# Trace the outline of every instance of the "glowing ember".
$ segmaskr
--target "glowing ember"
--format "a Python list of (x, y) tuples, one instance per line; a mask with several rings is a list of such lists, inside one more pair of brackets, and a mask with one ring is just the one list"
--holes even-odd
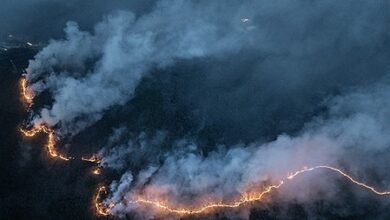
[[(383, 196), (386, 195), (390, 195), (390, 191), (379, 191), (374, 188), (356, 180), (352, 177), (339, 169), (333, 167), (320, 165), (322, 166), (306, 167), (289, 175), (284, 178), (277, 184), (268, 186), (262, 191), (248, 194), (242, 196), (239, 200), (228, 203), (217, 202), (215, 203), (209, 203), (201, 206), (197, 208), (176, 208), (172, 207), (161, 201), (151, 200), (144, 198), (140, 197), (136, 200), (132, 201), (128, 201), (128, 203), (133, 204), (140, 204), (149, 205), (159, 209), (166, 212), (173, 214), (186, 215), (199, 214), (204, 213), (210, 210), (221, 208), (237, 208), (246, 204), (253, 202), (257, 202), (262, 200), (264, 196), (279, 188), (283, 185), (288, 181), (293, 179), (301, 174), (319, 169), (326, 169), (337, 173), (348, 179), (352, 183), (369, 190), (377, 195)], [(110, 213), (110, 209), (113, 207), (111, 203), (109, 207), (102, 208), (103, 203), (99, 202), (96, 206), (99, 213), (102, 212), (106, 215)], [(104, 187), (104, 193), (107, 193)]]
[(282, 186), (284, 183), (282, 180), (279, 184), (273, 185), (267, 187), (262, 191), (257, 193), (253, 193), (242, 196), (240, 200), (229, 203), (224, 203), (220, 202), (214, 203), (210, 203), (194, 209), (186, 208), (173, 208), (169, 206), (162, 202), (158, 201), (148, 200), (143, 198), (139, 198), (134, 201), (129, 201), (129, 203), (138, 204), (142, 204), (151, 205), (156, 207), (164, 211), (174, 214), (186, 215), (199, 214), (204, 213), (210, 209), (223, 208), (237, 208), (247, 203), (258, 201), (260, 201), (265, 195)]
[(93, 169), (92, 173), (95, 175), (100, 175), (101, 173), (101, 169), (100, 168), (97, 168)]

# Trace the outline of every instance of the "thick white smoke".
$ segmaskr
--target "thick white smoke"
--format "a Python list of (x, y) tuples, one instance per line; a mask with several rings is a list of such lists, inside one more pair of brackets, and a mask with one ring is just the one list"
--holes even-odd
[(249, 42), (250, 34), (240, 20), (240, 10), (235, 14), (231, 14), (229, 20), (223, 19), (213, 16), (215, 5), (211, 4), (209, 9), (205, 7), (199, 8), (206, 11), (193, 10), (198, 6), (189, 2), (181, 1), (167, 2), (162, 0), (150, 14), (138, 17), (129, 12), (120, 12), (109, 16), (96, 26), (93, 34), (80, 31), (76, 23), (69, 22), (65, 30), (67, 39), (53, 41), (39, 53), (35, 57), (30, 63), (28, 69), (28, 79), (32, 82), (37, 82), (30, 86), (37, 94), (44, 90), (52, 91), (54, 102), (52, 106), (41, 110), (37, 122), (53, 126), (59, 124), (65, 132), (76, 133), (99, 119), (106, 110), (115, 105), (123, 105), (133, 97), (135, 89), (142, 78), (153, 68), (163, 68), (171, 64), (177, 59), (190, 59), (195, 57), (218, 56), (238, 50), (241, 46)]
[[(390, 86), (386, 84), (380, 84), (358, 91), (354, 91), (342, 96), (335, 97), (326, 102), (330, 110), (327, 118), (318, 118), (314, 120), (296, 138), (281, 134), (275, 141), (261, 144), (239, 145), (228, 147), (220, 146), (218, 150), (210, 152), (206, 157), (196, 152), (196, 146), (190, 143), (186, 147), (180, 147), (181, 151), (171, 153), (164, 158), (164, 162), (158, 168), (153, 162), (143, 170), (137, 172), (138, 176), (127, 178), (131, 173), (129, 169), (118, 183), (114, 182), (111, 186), (111, 195), (105, 202), (117, 204), (111, 211), (119, 215), (130, 212), (137, 212), (148, 218), (161, 215), (161, 210), (132, 203), (141, 195), (156, 201), (167, 200), (172, 207), (198, 207), (206, 201), (229, 201), (257, 188), (260, 192), (261, 184), (276, 183), (289, 173), (307, 166), (326, 165), (338, 167), (348, 171), (354, 176), (365, 182), (370, 182), (370, 177), (378, 175), (381, 181), (378, 186), (384, 188), (390, 184), (390, 179), (386, 176), (386, 172), (383, 168), (390, 145), (390, 123), (389, 119), (390, 111)], [(329, 173), (320, 171), (300, 177), (293, 185), (287, 185), (281, 189), (280, 199), (298, 201), (303, 203), (312, 201), (313, 197), (317, 199), (326, 198), (336, 200), (338, 189), (333, 180), (340, 176)], [(109, 153), (105, 156), (115, 163), (114, 155), (118, 157), (125, 154), (117, 153)], [(354, 193), (361, 194), (360, 188), (354, 188)], [(117, 150), (132, 149), (128, 148), (116, 148)]]
[[(65, 29), (66, 39), (52, 41), (29, 62), (28, 75), (31, 89), (38, 95), (45, 91), (52, 93), (53, 103), (38, 110), (33, 123), (44, 123), (66, 134), (77, 134), (100, 120), (109, 111), (119, 106), (127, 108), (144, 77), (167, 72), (181, 61), (205, 63), (205, 68), (193, 73), (191, 69), (179, 70), (206, 77), (175, 77), (174, 98), (169, 97), (166, 105), (182, 105), (191, 110), (182, 114), (194, 114), (200, 122), (196, 128), (173, 140), (170, 131), (148, 127), (136, 134), (122, 123), (111, 136), (104, 134), (102, 138), (109, 140), (100, 152), (103, 167), (123, 174), (117, 180), (112, 182), (106, 204), (114, 203), (111, 213), (121, 216), (135, 212), (139, 218), (151, 218), (160, 215), (158, 210), (130, 203), (141, 194), (156, 200), (167, 199), (172, 207), (196, 206), (208, 199), (230, 201), (254, 186), (258, 187), (278, 181), (289, 173), (305, 166), (330, 165), (347, 170), (357, 178), (384, 188), (390, 184), (385, 167), (390, 145), (390, 87), (388, 69), (388, 54), (380, 50), (387, 41), (386, 16), (382, 14), (382, 4), (357, 4), (353, 1), (346, 1), (340, 6), (338, 1), (295, 1), (268, 1), (246, 2), (236, 1), (231, 3), (184, 1), (159, 1), (149, 13), (141, 16), (122, 11), (106, 16), (91, 33), (81, 30), (76, 23), (70, 21)], [(337, 199), (337, 176), (319, 171), (305, 176), (282, 188), (275, 201), (295, 201), (306, 203), (316, 199)], [(204, 146), (199, 133), (191, 131), (199, 129), (206, 134), (215, 125), (219, 139), (212, 141), (213, 146)], [(290, 124), (295, 124), (297, 118), (304, 118), (293, 134), (285, 133)], [(312, 109), (312, 102), (322, 102), (323, 109), (317, 112)], [(230, 137), (222, 130), (233, 127)], [(236, 144), (225, 144), (232, 138)], [(280, 129), (275, 126), (288, 124)]]

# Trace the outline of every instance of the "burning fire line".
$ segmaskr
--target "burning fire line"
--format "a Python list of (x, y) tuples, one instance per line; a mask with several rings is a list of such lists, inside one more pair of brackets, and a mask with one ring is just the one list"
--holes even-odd
[[(379, 191), (373, 187), (361, 182), (360, 182), (341, 170), (334, 167), (323, 165), (311, 167), (305, 167), (300, 170), (290, 174), (282, 179), (278, 184), (268, 186), (259, 192), (244, 194), (239, 200), (228, 203), (219, 202), (206, 204), (196, 208), (175, 208), (161, 201), (151, 200), (141, 197), (136, 200), (127, 202), (131, 204), (140, 204), (153, 206), (161, 210), (172, 214), (185, 215), (201, 214), (207, 212), (208, 210), (222, 208), (238, 208), (249, 203), (261, 201), (263, 197), (284, 185), (288, 181), (304, 173), (313, 171), (319, 169), (326, 169), (335, 172), (344, 177), (352, 183), (368, 190), (379, 196), (386, 196), (390, 195), (390, 191)], [(51, 157), (61, 159), (67, 161), (75, 158), (64, 156), (58, 152), (55, 147), (55, 134), (53, 130), (45, 125), (40, 125), (39, 127), (35, 127), (30, 130), (19, 129), (26, 137), (32, 137), (41, 132), (48, 134), (48, 142), (46, 147), (48, 152)], [(108, 193), (105, 186), (98, 187), (98, 189), (94, 199), (94, 204), (98, 215), (106, 216), (111, 215), (111, 209), (115, 206), (114, 202), (107, 205), (103, 202), (102, 195), (106, 195)], [(23, 75), (20, 81), (21, 91), (23, 100), (27, 104), (29, 108), (33, 105), (34, 93), (28, 89), (28, 83), (25, 75)], [(81, 160), (97, 164), (100, 164), (101, 160), (95, 154), (90, 157), (82, 157)], [(102, 172), (98, 166), (97, 168), (93, 169), (93, 174), (98, 175)]]
[(312, 171), (316, 169), (327, 169), (338, 173), (349, 180), (350, 182), (366, 189), (373, 192), (375, 194), (382, 196), (386, 195), (390, 195), (390, 191), (379, 191), (373, 187), (368, 185), (361, 182), (360, 182), (341, 170), (330, 166), (318, 165), (320, 166), (317, 166), (309, 168), (305, 168), (292, 174), (287, 177), (287, 179), (292, 179), (298, 175), (302, 173)]
[[(203, 205), (197, 208), (175, 208), (170, 206), (163, 202), (159, 201), (146, 199), (141, 197), (136, 200), (132, 201), (128, 201), (128, 203), (133, 204), (140, 204), (149, 205), (171, 214), (186, 215), (200, 214), (212, 209), (225, 208), (237, 208), (249, 203), (261, 201), (264, 196), (279, 188), (287, 182), (304, 173), (313, 171), (319, 169), (326, 169), (335, 172), (348, 179), (352, 183), (359, 186), (364, 188), (372, 192), (377, 195), (382, 196), (390, 195), (390, 191), (379, 191), (373, 187), (358, 181), (346, 173), (336, 168), (330, 166), (320, 165), (319, 166), (309, 167), (304, 167), (303, 169), (290, 174), (284, 178), (277, 184), (268, 186), (262, 191), (243, 195), (239, 200), (228, 203), (219, 202), (215, 203), (211, 203)], [(109, 215), (111, 209), (116, 205), (112, 203), (107, 206), (101, 201), (101, 194), (107, 194), (106, 187), (100, 187), (95, 201), (95, 205), (98, 213), (102, 215)]]
[(93, 154), (95, 155), (93, 155), (90, 157), (81, 157), (81, 160), (86, 161), (93, 163), (100, 164), (101, 160), (99, 159), (97, 155)]
[(107, 206), (102, 202), (102, 195), (104, 195), (108, 193), (106, 187), (104, 186), (102, 186), (98, 188), (94, 201), (96, 211), (98, 215), (106, 216), (110, 215), (110, 209), (114, 207), (114, 204), (111, 204)]
[(28, 82), (26, 76), (27, 75), (22, 75), (22, 78), (20, 80), (20, 85), (22, 97), (24, 101), (27, 105), (29, 107), (31, 107), (33, 103), (34, 95), (34, 93), (30, 90), (28, 88)]
[[(44, 132), (42, 133), (48, 134), (48, 139), (46, 147), (47, 150), (49, 155), (53, 158), (58, 158), (67, 161), (71, 159), (76, 159), (73, 157), (68, 157), (64, 155), (59, 153), (56, 149), (55, 144), (55, 135), (54, 131), (50, 128), (44, 125), (39, 125), (41, 126), (33, 128), (30, 130), (26, 130), (21, 128), (20, 130), (23, 135), (27, 137), (33, 137), (39, 133)], [(101, 161), (97, 155), (94, 154), (90, 157), (81, 157), (81, 160), (93, 163), (99, 165)], [(98, 175), (102, 172), (101, 171), (98, 167), (93, 170), (93, 174)]]
[[(54, 158), (58, 158), (67, 161), (74, 158), (71, 157), (67, 157), (61, 154), (56, 150), (55, 145), (55, 139), (56, 139), (54, 131), (52, 129), (45, 125), (40, 125), (37, 127), (35, 127), (30, 130), (20, 129), (20, 130), (24, 135), (28, 137), (32, 137), (41, 132), (48, 134), (47, 149), (49, 155)], [(22, 98), (29, 108), (33, 105), (34, 94), (28, 87), (28, 82), (25, 74), (23, 74), (20, 80), (21, 94)], [(95, 163), (100, 165), (100, 160), (96, 155), (92, 155), (92, 156), (88, 158), (84, 157), (81, 158), (81, 160)], [(100, 170), (96, 168), (93, 172), (95, 175), (100, 174)]]
[(41, 132), (48, 134), (48, 139), (46, 147), (48, 154), (53, 158), (58, 158), (67, 161), (75, 158), (65, 156), (61, 154), (56, 150), (55, 145), (55, 135), (53, 130), (48, 127), (44, 125), (40, 125), (38, 128), (34, 128), (30, 130), (28, 130), (20, 129), (20, 130), (24, 135), (28, 137), (32, 137)]
[[(33, 128), (31, 130), (27, 130), (20, 128), (20, 132), (27, 137), (33, 137), (38, 134), (42, 132), (48, 135), (48, 138), (46, 148), (49, 155), (53, 158), (58, 158), (67, 161), (75, 158), (65, 156), (61, 154), (56, 150), (55, 145), (55, 133), (52, 129), (45, 125), (41, 125)], [(28, 111), (33, 104), (34, 94), (28, 87), (28, 82), (25, 74), (23, 74), (20, 80), (21, 95), (24, 103), (28, 106)], [(103, 207), (101, 205), (98, 201), (100, 201), (100, 196), (103, 192), (106, 193), (105, 187), (99, 187), (97, 192), (99, 192), (95, 198), (95, 202), (94, 202), (96, 209), (98, 215), (108, 215), (109, 212)], [(81, 160), (93, 163), (99, 165), (102, 160), (96, 155), (94, 154), (90, 157), (81, 157)], [(97, 167), (92, 170), (93, 175), (101, 175), (101, 168)]]

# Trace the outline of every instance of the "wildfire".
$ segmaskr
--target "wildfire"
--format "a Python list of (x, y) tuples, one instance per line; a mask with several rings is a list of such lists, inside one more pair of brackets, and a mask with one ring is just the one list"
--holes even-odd
[(262, 191), (257, 193), (249, 193), (244, 195), (237, 201), (230, 203), (216, 202), (218, 203), (209, 203), (198, 208), (191, 209), (189, 208), (173, 208), (163, 202), (150, 200), (143, 198), (139, 198), (134, 201), (129, 201), (129, 203), (136, 204), (142, 204), (151, 205), (156, 207), (162, 210), (173, 214), (188, 215), (199, 214), (204, 213), (210, 209), (225, 208), (237, 208), (245, 204), (252, 202), (260, 201), (265, 195), (280, 187), (284, 184), (284, 181), (280, 181), (280, 183), (275, 185), (271, 185), (267, 187)]
[(28, 137), (32, 137), (41, 132), (48, 134), (48, 140), (46, 146), (47, 151), (50, 156), (54, 158), (58, 158), (67, 161), (74, 158), (65, 156), (61, 154), (56, 150), (55, 145), (55, 135), (53, 130), (48, 127), (44, 125), (40, 125), (39, 127), (36, 127), (30, 130), (28, 130), (20, 129), (20, 130), (24, 135)]
[[(67, 161), (75, 158), (65, 156), (61, 154), (57, 151), (55, 146), (56, 142), (56, 138), (55, 133), (51, 128), (43, 124), (27, 130), (20, 128), (20, 132), (27, 137), (33, 137), (38, 134), (42, 132), (48, 135), (47, 140), (46, 148), (48, 153), (52, 158), (56, 158)], [(21, 95), (23, 100), (23, 102), (27, 104), (29, 110), (33, 103), (34, 94), (28, 87), (28, 83), (26, 75), (22, 75), (22, 77), (20, 80)], [(106, 194), (107, 192), (105, 187), (100, 187), (94, 201), (97, 212), (97, 214), (106, 216), (109, 215), (109, 210), (115, 205), (113, 204), (106, 207), (103, 203), (100, 202), (102, 198), (100, 198), (103, 193)], [(94, 154), (90, 157), (82, 157), (81, 160), (91, 162), (99, 165), (101, 161), (98, 156)], [(98, 167), (93, 169), (92, 173), (96, 175), (101, 174), (101, 169)]]
[[(319, 169), (324, 169), (335, 172), (348, 180), (352, 183), (368, 190), (379, 196), (386, 196), (390, 195), (390, 191), (380, 191), (364, 183), (360, 182), (341, 170), (334, 167), (323, 165), (311, 167), (305, 167), (302, 169), (294, 172), (281, 179), (277, 184), (270, 185), (262, 189), (262, 191), (244, 194), (237, 200), (230, 202), (221, 202), (207, 203), (195, 208), (176, 208), (163, 201), (151, 200), (141, 196), (132, 201), (128, 201), (129, 204), (136, 204), (152, 206), (166, 212), (171, 214), (186, 215), (201, 214), (211, 210), (222, 208), (238, 208), (246, 204), (262, 201), (263, 197), (281, 187), (287, 182), (302, 174)], [(46, 125), (40, 125), (29, 130), (19, 129), (27, 137), (32, 137), (42, 132), (48, 135), (48, 138), (46, 148), (49, 155), (53, 158), (57, 158), (68, 161), (75, 158), (64, 156), (57, 151), (55, 145), (56, 144), (54, 131)], [(114, 203), (106, 204), (103, 201), (102, 196), (108, 193), (105, 186), (100, 186), (94, 198), (94, 204), (98, 215), (107, 216), (111, 214), (111, 210), (115, 205)], [(33, 103), (34, 93), (28, 89), (28, 83), (24, 74), (20, 81), (21, 94), (24, 101), (30, 108)], [(97, 164), (101, 164), (101, 159), (95, 154), (90, 157), (82, 157), (81, 160), (91, 162)], [(101, 169), (98, 167), (93, 169), (92, 173), (96, 175), (101, 174)]]
[(100, 164), (101, 160), (98, 156), (94, 154), (95, 155), (93, 155), (90, 157), (82, 157), (81, 160), (90, 162), (98, 164)]
[(98, 188), (94, 201), (95, 206), (97, 214), (99, 215), (106, 216), (110, 215), (110, 209), (114, 207), (114, 203), (113, 205), (112, 203), (107, 206), (102, 202), (102, 200), (101, 196), (107, 194), (107, 191), (105, 186), (102, 186)]
[(344, 177), (353, 183), (359, 186), (367, 189), (378, 195), (382, 195), (380, 196), (386, 195), (390, 195), (390, 191), (379, 191), (377, 190), (373, 187), (358, 181), (346, 173), (336, 168), (328, 166), (320, 165), (321, 166), (317, 166), (309, 168), (305, 167), (301, 170), (289, 175), (289, 176), (286, 178), (291, 180), (292, 179), (298, 175), (307, 172), (312, 171), (316, 169), (327, 169), (336, 172)]
[(30, 90), (28, 88), (28, 84), (27, 79), (25, 75), (23, 75), (20, 81), (21, 94), (24, 101), (26, 103), (28, 107), (30, 107), (32, 106), (34, 97), (34, 93)]
[[(347, 179), (352, 183), (369, 190), (375, 194), (381, 196), (390, 195), (390, 191), (378, 191), (373, 187), (366, 184), (358, 181), (346, 173), (336, 168), (330, 166), (320, 165), (319, 166), (309, 167), (305, 167), (301, 170), (300, 170), (288, 175), (284, 178), (277, 184), (268, 186), (259, 192), (251, 193), (243, 195), (240, 199), (229, 203), (218, 202), (214, 203), (209, 203), (201, 206), (197, 208), (176, 208), (172, 207), (161, 201), (151, 200), (144, 198), (140, 197), (136, 200), (127, 202), (133, 204), (140, 204), (149, 205), (171, 214), (185, 215), (189, 215), (198, 214), (204, 213), (210, 210), (221, 208), (237, 208), (249, 203), (258, 202), (262, 200), (264, 196), (279, 188), (287, 182), (304, 173), (313, 171), (319, 169), (325, 169), (336, 172)], [(110, 212), (109, 210), (115, 205), (110, 204), (110, 205), (103, 208), (104, 204), (100, 202), (97, 202), (96, 205), (98, 213), (103, 212), (107, 216)], [(99, 189), (100, 196), (103, 190), (105, 194), (107, 193), (106, 189)]]
[(95, 175), (100, 175), (101, 173), (101, 169), (98, 167), (94, 169), (93, 168), (92, 173)]

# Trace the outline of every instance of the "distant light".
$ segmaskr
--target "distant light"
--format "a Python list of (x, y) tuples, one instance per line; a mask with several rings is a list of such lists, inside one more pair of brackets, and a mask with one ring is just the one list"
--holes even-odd
[(11, 34), (9, 34), (8, 37), (11, 38), (14, 36)]
[(33, 44), (29, 42), (27, 42), (27, 45), (32, 46)]
[(250, 19), (246, 18), (241, 18), (241, 21), (244, 23), (250, 21)]
[(4, 51), (7, 51), (6, 47), (5, 49), (4, 47)]

